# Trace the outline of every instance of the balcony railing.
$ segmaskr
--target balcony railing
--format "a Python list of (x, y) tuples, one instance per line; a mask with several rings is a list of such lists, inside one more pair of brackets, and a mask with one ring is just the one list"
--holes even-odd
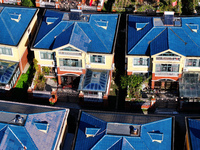
[(156, 57), (156, 60), (162, 60), (175, 61), (180, 61), (180, 57), (165, 57), (160, 56)]
[(177, 72), (157, 72), (156, 71), (155, 76), (163, 76), (170, 77), (168, 76), (173, 77), (178, 77), (179, 75), (179, 73)]
[(4, 3), (10, 4), (14, 4), (17, 3), (17, 0), (4, 0)]
[(65, 70), (78, 71), (82, 71), (82, 68), (80, 67), (74, 67), (64, 66), (60, 66), (60, 70)]
[(55, 6), (55, 2), (46, 2), (42, 1), (40, 4), (40, 7), (45, 7), (54, 8)]
[(58, 54), (60, 55), (73, 56), (82, 56), (82, 53), (80, 52), (71, 52), (59, 51)]

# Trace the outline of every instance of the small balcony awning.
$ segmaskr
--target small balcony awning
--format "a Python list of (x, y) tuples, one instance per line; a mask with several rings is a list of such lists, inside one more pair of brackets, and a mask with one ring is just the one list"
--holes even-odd
[(8, 84), (12, 77), (18, 65), (18, 62), (14, 62), (8, 61), (0, 60), (0, 83), (3, 84)]

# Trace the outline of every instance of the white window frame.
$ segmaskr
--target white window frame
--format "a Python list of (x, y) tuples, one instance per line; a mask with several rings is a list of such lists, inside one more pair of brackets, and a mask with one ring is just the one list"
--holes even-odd
[[(142, 57), (138, 57), (138, 58), (136, 57), (134, 58), (133, 59), (133, 63), (132, 63), (134, 67), (149, 67), (150, 62), (150, 58)], [(147, 65), (134, 65), (134, 60), (137, 59), (141, 59), (139, 58), (145, 59), (147, 59)]]
[[(91, 54), (91, 55), (89, 55), (89, 59), (91, 64), (96, 64), (97, 65), (98, 64), (98, 65), (103, 65), (106, 64), (106, 56), (105, 55)], [(91, 61), (91, 57), (93, 57), (93, 56), (101, 56), (101, 57), (104, 57), (104, 63), (94, 62)], [(97, 59), (99, 59), (97, 58)], [(98, 60), (97, 61), (98, 61)]]
[[(13, 56), (13, 49), (8, 47), (4, 47), (0, 46), (0, 55), (11, 56)], [(12, 50), (11, 51), (11, 55), (9, 54), (5, 54), (1, 53), (4, 51), (2, 49), (4, 48)]]
[[(196, 59), (197, 61), (198, 64), (199, 62), (199, 66), (186, 66), (186, 64), (187, 60), (191, 60), (187, 58), (185, 59), (185, 63), (184, 67), (187, 68), (200, 68), (200, 59)], [(190, 58), (193, 60), (196, 60), (192, 58)]]
[(42, 58), (41, 55), (42, 57), (41, 53), (52, 53), (53, 56), (53, 52), (45, 52), (41, 51), (39, 52), (40, 54), (40, 58), (41, 60), (50, 61), (54, 61), (53, 57), (52, 59), (50, 59)]

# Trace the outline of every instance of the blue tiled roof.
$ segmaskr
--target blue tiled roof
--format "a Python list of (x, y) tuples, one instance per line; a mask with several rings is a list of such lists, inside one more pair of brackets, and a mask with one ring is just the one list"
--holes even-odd
[[(112, 134), (107, 131), (111, 129), (111, 125), (108, 129), (108, 123), (112, 122), (106, 122), (92, 115), (85, 112), (82, 112), (78, 129), (77, 137), (75, 145), (75, 149), (79, 150), (83, 149), (85, 150), (90, 149), (95, 150), (110, 149), (115, 150), (113, 149), (122, 150), (146, 150), (150, 149), (165, 150), (171, 149), (172, 145), (171, 146), (172, 134), (172, 119), (171, 117), (169, 118), (156, 121), (144, 124), (140, 124), (141, 126), (140, 136), (135, 136), (129, 135), (125, 135), (117, 134)], [(85, 130), (88, 128), (95, 128), (93, 127), (101, 129), (96, 136), (92, 137), (86, 137)], [(124, 125), (124, 127), (131, 127), (128, 124), (124, 123), (117, 122), (113, 122), (112, 124), (117, 124), (112, 127), (114, 128), (118, 125)], [(130, 124), (133, 125), (137, 125), (135, 124)]]
[[(62, 12), (58, 12), (50, 10), (47, 10), (44, 17), (42, 22), (34, 44), (34, 48), (51, 49), (55, 49), (65, 45), (70, 44), (86, 52), (94, 52), (107, 53), (111, 53), (112, 51), (117, 24), (118, 19), (118, 15), (116, 14), (93, 14), (89, 15), (89, 21), (70, 20), (70, 12), (68, 18), (66, 19), (62, 19), (69, 14)], [(47, 20), (50, 20), (51, 25), (47, 23)], [(57, 18), (52, 21), (51, 20), (53, 19), (50, 18)]]
[(192, 119), (188, 119), (188, 124), (190, 139), (192, 150), (196, 150), (200, 148), (200, 120)]
[[(161, 52), (170, 49), (182, 55), (187, 56), (200, 56), (200, 32), (199, 28), (200, 22), (200, 17), (194, 17), (196, 18), (191, 17), (181, 18), (181, 26), (164, 26), (160, 18), (160, 22), (158, 17), (146, 17), (129, 15), (128, 18), (128, 45), (127, 54), (130, 55), (145, 55), (150, 56)], [(147, 24), (142, 29), (137, 31), (137, 28), (138, 24), (143, 24), (141, 25)], [(154, 19), (156, 20), (157, 18), (157, 22), (152, 23)], [(198, 31), (197, 32), (193, 31), (193, 29)]]
[(0, 13), (0, 26), (1, 30), (0, 35), (1, 36), (0, 40), (0, 44), (13, 45), (17, 45), (29, 24), (37, 9), (33, 8), (9, 7), (4, 7), (2, 11)]
[[(25, 125), (21, 125), (6, 123), (0, 123), (0, 149), (24, 149), (24, 148), (33, 150), (44, 149), (54, 149), (55, 145), (56, 145), (56, 141), (61, 129), (61, 127), (65, 113), (65, 110), (60, 110), (56, 111), (47, 112), (39, 113), (35, 113), (27, 115)], [(48, 122), (49, 128), (47, 132), (41, 132), (45, 130)]]
[(0, 60), (0, 68), (1, 66), (0, 73), (0, 83), (3, 84), (8, 84), (10, 80), (18, 65), (18, 63), (14, 62)]

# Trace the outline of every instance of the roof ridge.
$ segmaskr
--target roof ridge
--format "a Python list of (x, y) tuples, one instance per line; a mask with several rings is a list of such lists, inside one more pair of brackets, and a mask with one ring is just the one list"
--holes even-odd
[(40, 39), (34, 46), (35, 47), (46, 37), (56, 28), (57, 28), (57, 26), (61, 24), (62, 21), (60, 21), (57, 25), (52, 28), (47, 34), (44, 35), (46, 36), (42, 36), (44, 37)]
[[(61, 34), (70, 27), (75, 24), (73, 23), (67, 27), (67, 25), (64, 27), (64, 29), (62, 30), (62, 32), (59, 33), (57, 36), (53, 37), (56, 38), (61, 35), (60, 34)], [(66, 28), (67, 27), (67, 28)]]
[[(84, 31), (79, 25), (77, 22), (74, 22), (75, 25), (74, 26), (72, 32), (73, 35), (76, 24), (83, 32), (87, 38), (91, 41), (91, 40)], [(71, 35), (69, 43), (71, 43), (71, 39), (72, 37)]]
[(159, 36), (168, 28), (165, 28), (164, 30), (159, 33), (156, 37), (149, 42), (149, 44)]
[(22, 146), (23, 148), (27, 149), (27, 148), (19, 139), (15, 134), (9, 126), (8, 128), (15, 137), (19, 142)]
[(190, 37), (188, 33), (184, 30), (185, 33), (191, 40), (196, 46), (200, 48), (200, 46)]
[(176, 32), (171, 29), (173, 28), (169, 28), (180, 40), (184, 43), (185, 43), (186, 46), (187, 42), (184, 41), (180, 36), (175, 33)]
[[(118, 143), (119, 142), (121, 141), (122, 142), (123, 139), (123, 137), (119, 138), (119, 139), (115, 141), (116, 142), (112, 144), (108, 149), (108, 150)], [(121, 142), (121, 145), (123, 144)]]
[(109, 51), (105, 44), (104, 43), (100, 38), (96, 32), (90, 24), (89, 25), (96, 35), (101, 42), (107, 50), (109, 54)]
[(138, 44), (139, 46), (139, 44), (150, 32), (154, 29), (155, 29), (154, 25), (145, 35), (146, 36), (144, 36), (138, 41), (136, 45), (134, 45), (128, 53), (129, 55), (133, 50), (133, 48), (137, 46)]
[(86, 113), (84, 114), (86, 115), (93, 118), (106, 123), (107, 122), (94, 116), (90, 114)]
[[(15, 44), (15, 42), (13, 37), (9, 29), (7, 26), (4, 20), (2, 17), (0, 17), (5, 27), (5, 26), (13, 42)], [(8, 14), (9, 16), (11, 16)], [(5, 10), (6, 11), (6, 10)], [(6, 12), (5, 13), (6, 13)], [(8, 18), (7, 19), (8, 19)]]
[[(127, 143), (134, 149), (135, 149), (131, 143), (125, 138), (127, 137), (123, 137), (124, 141), (125, 139)], [(145, 146), (146, 146), (146, 145), (145, 144)]]

